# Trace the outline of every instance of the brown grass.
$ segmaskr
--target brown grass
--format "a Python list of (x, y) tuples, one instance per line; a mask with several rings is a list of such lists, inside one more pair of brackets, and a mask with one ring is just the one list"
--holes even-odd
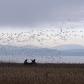
[(34, 66), (26, 66), (22, 64), (10, 63), (0, 63), (0, 84), (84, 84), (84, 64), (38, 64)]

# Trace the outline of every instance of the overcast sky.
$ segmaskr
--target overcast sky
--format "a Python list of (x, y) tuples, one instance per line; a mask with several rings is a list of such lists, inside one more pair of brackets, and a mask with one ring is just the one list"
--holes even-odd
[[(75, 32), (75, 30), (82, 31), (84, 30), (84, 0), (0, 0), (0, 32), (2, 33), (6, 33), (4, 34), (8, 33), (23, 32), (32, 30), (36, 31), (38, 29), (46, 29), (51, 28), (55, 30), (58, 28), (65, 29), (69, 28), (69, 30), (71, 33), (72, 34), (71, 30), (72, 31), (73, 31), (72, 27), (73, 27)], [(78, 33), (73, 33), (80, 36), (81, 37), (76, 38), (69, 38), (67, 42), (67, 44), (71, 42), (71, 44), (74, 43), (83, 45), (84, 41), (82, 37), (82, 40), (81, 38), (83, 35), (83, 33), (77, 32)], [(82, 42), (78, 42), (77, 40), (79, 40), (80, 38)], [(72, 42), (72, 39), (76, 39), (74, 40)], [(63, 44), (61, 43), (59, 42), (59, 44)], [(54, 44), (51, 45), (55, 46)], [(33, 35), (35, 33), (34, 31)], [(46, 33), (48, 33), (47, 31)]]

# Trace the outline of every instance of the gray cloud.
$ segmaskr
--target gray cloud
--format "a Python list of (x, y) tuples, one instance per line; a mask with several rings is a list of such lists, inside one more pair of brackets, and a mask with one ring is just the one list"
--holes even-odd
[(52, 22), (57, 22), (60, 21), (58, 22), (62, 21), (61, 22), (68, 19), (68, 18), (71, 19), (73, 20), (71, 21), (77, 21), (84, 20), (84, 0), (68, 0), (70, 1), (66, 0), (0, 0), (0, 26), (19, 26), (23, 27), (21, 26), (25, 27), (23, 26), (32, 27), (37, 27), (38, 25), (42, 26), (43, 25), (50, 24)]

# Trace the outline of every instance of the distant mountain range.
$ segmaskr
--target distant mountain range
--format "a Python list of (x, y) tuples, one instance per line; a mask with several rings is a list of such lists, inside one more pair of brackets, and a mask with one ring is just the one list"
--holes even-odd
[(54, 47), (52, 47), (52, 49), (65, 50), (78, 49), (84, 49), (84, 46), (79, 45), (75, 44), (68, 44), (66, 45), (61, 45)]
[(84, 47), (80, 45), (74, 44), (70, 44), (66, 45), (62, 45), (50, 48), (44, 48), (36, 46), (28, 45), (20, 47), (15, 46), (1, 45), (0, 46), (0, 55), (4, 56), (4, 55), (8, 56), (9, 55), (15, 56), (15, 55), (19, 56), (17, 55), (24, 56), (84, 56)]

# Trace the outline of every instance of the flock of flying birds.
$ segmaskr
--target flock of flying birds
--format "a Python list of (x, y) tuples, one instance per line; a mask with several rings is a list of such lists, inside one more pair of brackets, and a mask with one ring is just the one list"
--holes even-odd
[[(11, 34), (7, 33), (8, 34), (1, 33), (0, 36), (0, 42), (3, 43), (11, 43), (9, 44), (16, 42), (20, 43), (21, 42), (29, 42), (27, 41), (32, 42), (37, 41), (39, 45), (40, 44), (43, 45), (43, 43), (41, 42), (46, 41), (49, 39), (53, 40), (53, 41), (55, 44), (57, 40), (62, 39), (60, 40), (65, 40), (66, 42), (67, 38), (67, 37), (74, 36), (76, 37), (81, 35), (77, 35), (76, 30), (75, 31), (73, 27), (64, 29), (62, 28), (57, 29), (55, 30), (49, 27), (49, 29), (44, 29), (32, 30), (27, 32), (15, 33), (16, 34), (10, 33)], [(78, 32), (83, 32), (83, 30), (81, 30)], [(83, 38), (83, 34), (81, 37)], [(47, 42), (45, 43), (50, 43), (48, 42)]]

